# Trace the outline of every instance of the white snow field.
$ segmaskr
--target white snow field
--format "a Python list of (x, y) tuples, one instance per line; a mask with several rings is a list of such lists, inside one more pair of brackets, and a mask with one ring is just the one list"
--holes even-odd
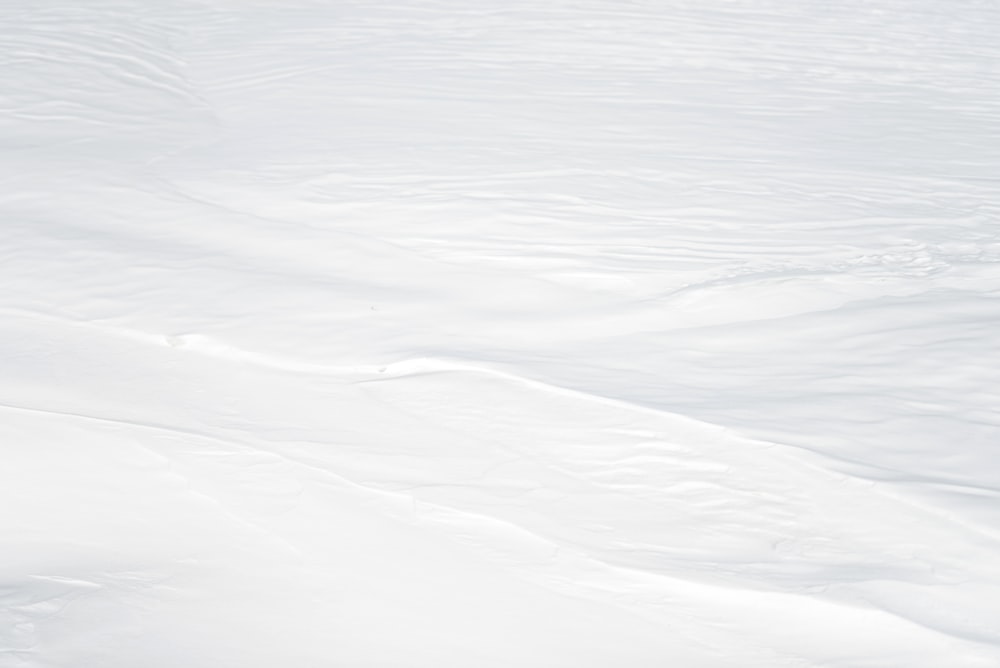
[(1000, 11), (996, 0), (4, 0), (0, 19), (0, 668), (996, 668), (1000, 663)]

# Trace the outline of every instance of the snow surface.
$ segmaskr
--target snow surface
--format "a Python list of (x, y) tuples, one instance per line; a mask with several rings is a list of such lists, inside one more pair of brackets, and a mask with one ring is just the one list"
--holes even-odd
[(786, 0), (386, 0), (6, 0), (0, 12), (0, 346), (0, 665), (4, 668), (502, 668), (986, 668), (1000, 665), (1000, 78), (1000, 6), (992, 0)]

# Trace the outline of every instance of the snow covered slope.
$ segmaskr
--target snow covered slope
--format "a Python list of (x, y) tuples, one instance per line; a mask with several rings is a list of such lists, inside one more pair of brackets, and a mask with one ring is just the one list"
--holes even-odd
[(563, 0), (387, 0), (8, 0), (0, 11), (0, 370), (0, 668), (269, 668), (276, 666), (359, 668), (987, 668), (1000, 665), (1000, 176), (1000, 6), (991, 1)]

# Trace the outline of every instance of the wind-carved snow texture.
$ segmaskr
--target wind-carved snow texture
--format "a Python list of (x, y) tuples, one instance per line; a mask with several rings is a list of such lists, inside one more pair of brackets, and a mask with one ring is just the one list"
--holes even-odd
[(0, 21), (0, 208), (3, 224), (0, 348), (0, 667), (190, 668), (300, 666), (423, 668), (694, 668), (984, 668), (1000, 665), (1000, 468), (996, 463), (1000, 309), (1000, 76), (1000, 10), (991, 2), (611, 2), (409, 2), (8, 1)]

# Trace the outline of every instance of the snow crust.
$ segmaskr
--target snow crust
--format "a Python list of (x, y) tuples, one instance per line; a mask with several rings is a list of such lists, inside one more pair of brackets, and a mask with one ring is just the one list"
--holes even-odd
[(5, 668), (269, 668), (276, 666), (359, 668), (876, 668), (986, 668), (1000, 665), (1000, 335), (1000, 7), (989, 1), (582, 0), (577, 1), (321, 0), (7, 0), (0, 21), (0, 277), (0, 667)]

